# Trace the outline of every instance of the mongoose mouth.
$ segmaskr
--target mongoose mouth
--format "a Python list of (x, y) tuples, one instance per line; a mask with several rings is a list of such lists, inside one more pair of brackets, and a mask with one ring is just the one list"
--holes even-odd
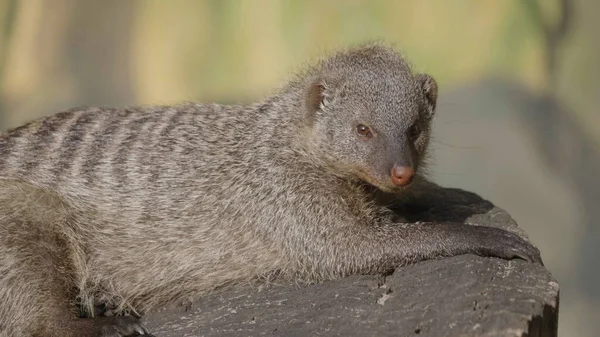
[(398, 193), (407, 190), (413, 183), (415, 174), (414, 169), (409, 167), (410, 171), (397, 169), (395, 173), (393, 168), (390, 176), (386, 175), (381, 178), (364, 169), (358, 169), (356, 174), (362, 181), (384, 192), (391, 193)]

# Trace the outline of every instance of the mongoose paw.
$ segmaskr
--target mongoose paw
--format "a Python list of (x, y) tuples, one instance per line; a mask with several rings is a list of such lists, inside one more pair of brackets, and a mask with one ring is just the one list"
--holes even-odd
[(146, 336), (151, 336), (147, 329), (142, 325), (138, 318), (131, 316), (115, 316), (113, 317), (100, 317), (94, 319), (95, 331), (94, 336), (101, 337), (114, 337), (137, 336), (143, 335)]
[(516, 258), (525, 260), (529, 262), (544, 265), (539, 250), (534, 246), (518, 235), (502, 229), (490, 227), (477, 226), (478, 230), (484, 234), (485, 240), (484, 248), (482, 248), (484, 255), (492, 256), (510, 260)]

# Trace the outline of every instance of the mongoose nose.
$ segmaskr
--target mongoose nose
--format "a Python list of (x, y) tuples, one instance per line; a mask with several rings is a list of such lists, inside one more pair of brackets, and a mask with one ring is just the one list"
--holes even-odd
[(400, 166), (394, 166), (391, 170), (391, 180), (394, 185), (399, 186), (404, 186), (409, 185), (412, 180), (414, 176), (414, 171), (412, 167)]

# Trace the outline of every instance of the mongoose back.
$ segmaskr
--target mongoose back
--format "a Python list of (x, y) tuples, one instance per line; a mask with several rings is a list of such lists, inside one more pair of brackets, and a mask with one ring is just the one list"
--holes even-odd
[(120, 312), (144, 313), (164, 304), (188, 300), (231, 285), (259, 281), (273, 275), (314, 282), (357, 274), (383, 274), (408, 263), (462, 254), (524, 259), (541, 264), (538, 250), (520, 237), (496, 228), (443, 223), (403, 223), (394, 220), (388, 207), (376, 197), (377, 192), (400, 196), (408, 192), (421, 173), (429, 141), (431, 123), (436, 109), (437, 83), (429, 74), (416, 73), (396, 49), (378, 42), (341, 49), (313, 63), (261, 102), (245, 106), (187, 103), (174, 106), (75, 109), (35, 120), (0, 135), (0, 336), (122, 336), (145, 330), (133, 316), (94, 317), (94, 306), (103, 303)]

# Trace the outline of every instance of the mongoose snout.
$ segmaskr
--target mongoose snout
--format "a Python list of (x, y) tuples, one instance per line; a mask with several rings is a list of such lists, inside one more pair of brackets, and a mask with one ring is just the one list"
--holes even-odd
[(391, 171), (391, 180), (394, 185), (399, 186), (405, 186), (409, 185), (412, 181), (415, 174), (413, 167), (398, 165), (394, 165)]

